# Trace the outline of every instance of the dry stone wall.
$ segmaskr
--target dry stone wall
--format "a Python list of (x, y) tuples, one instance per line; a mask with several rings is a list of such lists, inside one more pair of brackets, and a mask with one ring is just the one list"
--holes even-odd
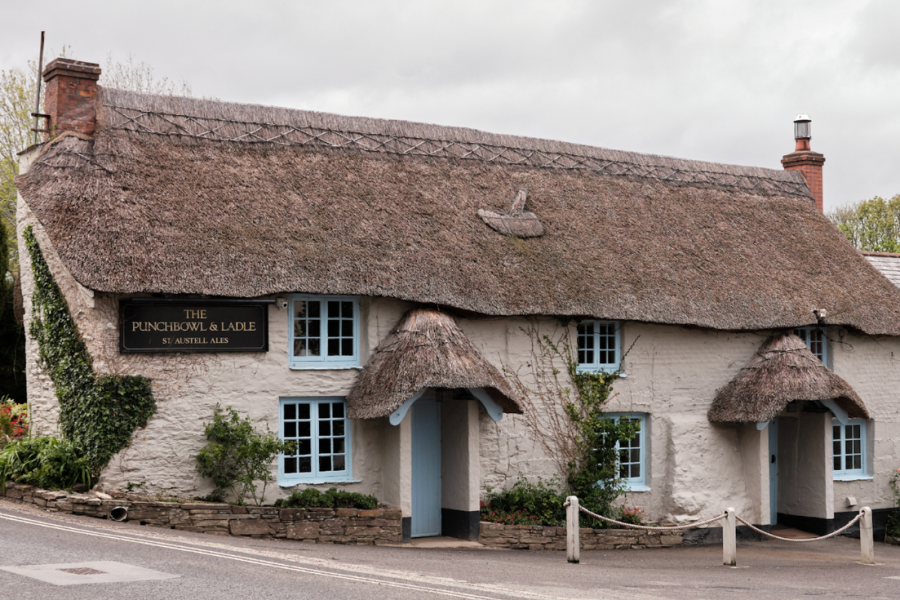
[[(558, 527), (522, 525), (508, 525), (486, 522), (481, 522), (479, 542), (488, 547), (533, 550), (566, 550), (566, 527)], [(681, 531), (670, 531), (658, 532), (622, 529), (602, 529), (580, 528), (579, 535), (582, 550), (641, 549), (639, 548), (680, 546), (683, 542)]]
[(221, 503), (183, 503), (137, 500), (93, 493), (85, 494), (43, 490), (32, 486), (7, 482), (5, 497), (15, 501), (40, 506), (52, 511), (106, 519), (114, 507), (128, 508), (128, 520), (149, 525), (210, 534), (302, 540), (311, 542), (361, 545), (398, 544), (402, 541), (401, 510), (381, 508), (371, 510), (314, 508), (302, 509), (269, 507), (237, 506)]

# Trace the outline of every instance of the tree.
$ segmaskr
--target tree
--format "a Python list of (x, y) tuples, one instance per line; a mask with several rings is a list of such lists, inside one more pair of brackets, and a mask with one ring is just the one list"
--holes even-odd
[(16, 319), (14, 313), (14, 278), (9, 269), (7, 231), (5, 224), (0, 220), (0, 398), (7, 396), (16, 402), (23, 404), (26, 400), (25, 373), (25, 335), (24, 328)]
[(877, 197), (836, 209), (827, 215), (830, 219), (855, 247), (862, 251), (889, 252), (900, 253), (900, 193), (889, 200)]

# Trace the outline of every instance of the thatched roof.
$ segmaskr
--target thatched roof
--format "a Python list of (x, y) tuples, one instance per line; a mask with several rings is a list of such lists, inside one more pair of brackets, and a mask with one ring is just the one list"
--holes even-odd
[(792, 401), (816, 401), (833, 400), (853, 418), (869, 418), (868, 411), (860, 398), (847, 382), (834, 373), (812, 354), (800, 338), (792, 334), (783, 334), (768, 338), (753, 357), (724, 388), (718, 392), (708, 415), (709, 421), (735, 423), (766, 422), (772, 419)]
[(348, 418), (375, 418), (389, 415), (400, 407), (416, 393), (426, 388), (483, 388), (506, 413), (522, 413), (521, 405), (513, 389), (496, 368), (485, 360), (457, 325), (451, 316), (438, 310), (421, 308), (408, 311), (371, 356), (346, 400)]
[[(829, 323), (851, 326), (872, 334), (900, 334), (900, 293), (872, 268), (817, 209), (799, 172), (704, 163), (455, 128), (103, 90), (98, 128), (92, 141), (70, 136), (49, 147), (18, 180), (20, 191), (79, 284), (101, 292), (252, 297), (289, 292), (383, 296), (495, 315), (561, 315), (690, 325), (735, 330), (796, 327), (816, 323), (813, 309), (826, 309)], [(527, 188), (528, 211), (508, 219), (513, 197)]]

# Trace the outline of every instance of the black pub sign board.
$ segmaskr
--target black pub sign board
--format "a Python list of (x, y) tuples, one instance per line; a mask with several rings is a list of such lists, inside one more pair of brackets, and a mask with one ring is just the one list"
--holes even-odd
[(120, 301), (120, 353), (212, 352), (268, 352), (268, 314), (267, 305), (275, 301), (213, 300), (187, 300), (138, 298)]

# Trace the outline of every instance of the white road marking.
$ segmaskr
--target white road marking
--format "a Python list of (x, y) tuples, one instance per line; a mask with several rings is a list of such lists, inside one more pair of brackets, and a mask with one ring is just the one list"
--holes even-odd
[[(283, 564), (271, 561), (204, 549), (194, 548), (173, 543), (137, 538), (133, 534), (125, 535), (93, 531), (62, 525), (44, 522), (12, 515), (0, 514), (0, 518), (26, 524), (102, 538), (170, 549), (264, 566), (353, 582), (379, 585), (473, 600), (497, 600), (488, 596), (477, 595), (457, 591), (362, 576), (331, 572), (319, 569)], [(522, 596), (513, 590), (505, 591), (498, 590), (492, 593), (509, 596)], [(387, 577), (398, 578), (398, 575), (391, 574)]]

